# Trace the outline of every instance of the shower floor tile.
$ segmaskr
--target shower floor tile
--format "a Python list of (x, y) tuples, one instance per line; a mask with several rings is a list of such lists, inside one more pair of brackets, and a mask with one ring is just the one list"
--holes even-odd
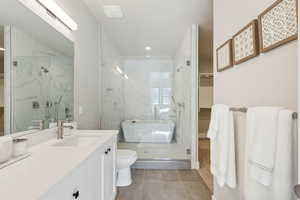
[(119, 188), (117, 200), (179, 200), (211, 200), (211, 194), (209, 190), (197, 172), (193, 170), (151, 170), (135, 169), (132, 171), (133, 181), (132, 185), (125, 187), (121, 187)]

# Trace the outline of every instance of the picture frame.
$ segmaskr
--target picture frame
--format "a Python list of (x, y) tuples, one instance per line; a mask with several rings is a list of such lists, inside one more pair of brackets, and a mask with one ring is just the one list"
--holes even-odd
[(258, 23), (260, 43), (260, 52), (266, 52), (283, 45), (287, 43), (298, 39), (298, 0), (278, 0), (259, 15), (258, 19)]
[(233, 61), (234, 65), (237, 65), (246, 61), (259, 55), (259, 49), (258, 28), (258, 22), (257, 20), (253, 20), (233, 36), (232, 40), (233, 44)]
[(221, 72), (229, 68), (233, 67), (232, 52), (232, 39), (229, 39), (223, 44), (219, 47), (218, 47), (216, 51), (217, 65), (217, 71), (220, 72)]

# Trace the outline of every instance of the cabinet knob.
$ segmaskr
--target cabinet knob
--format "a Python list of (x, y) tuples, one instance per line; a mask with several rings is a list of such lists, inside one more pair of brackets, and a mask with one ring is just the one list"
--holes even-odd
[(73, 199), (78, 199), (80, 194), (81, 193), (77, 190), (78, 191), (76, 191), (71, 195), (75, 198)]
[(112, 151), (111, 150), (111, 148), (108, 148), (108, 152)]
[(108, 151), (105, 151), (105, 154), (108, 154)]

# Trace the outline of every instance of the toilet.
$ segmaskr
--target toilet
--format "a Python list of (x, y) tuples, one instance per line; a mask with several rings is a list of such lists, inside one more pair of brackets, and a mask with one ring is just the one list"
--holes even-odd
[(130, 167), (136, 162), (137, 158), (137, 154), (135, 151), (129, 150), (117, 150), (117, 186), (120, 187), (129, 186), (132, 182), (131, 171)]

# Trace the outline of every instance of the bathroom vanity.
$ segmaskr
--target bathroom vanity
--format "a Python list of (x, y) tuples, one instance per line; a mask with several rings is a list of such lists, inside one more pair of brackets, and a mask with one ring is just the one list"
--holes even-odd
[[(85, 65), (74, 66), (74, 32), (57, 18), (54, 14), (48, 10), (37, 1), (19, 0), (7, 0), (0, 9), (1, 22), (0, 27), (0, 70), (3, 74), (0, 83), (0, 103), (4, 102), (0, 110), (1, 119), (0, 126), (0, 147), (0, 167), (4, 162), (5, 168), (0, 169), (0, 200), (15, 200), (113, 200), (116, 193), (116, 143), (118, 131), (78, 131), (72, 123), (79, 118), (80, 108), (85, 108), (85, 105), (78, 105), (80, 95), (78, 91), (78, 70)], [(60, 140), (56, 139), (57, 126), (60, 120), (72, 125), (71, 133)], [(14, 162), (17, 158), (12, 155), (21, 155), (25, 159)], [(12, 139), (18, 138), (17, 142), (12, 152)], [(98, 124), (85, 124), (85, 127), (98, 127)], [(27, 145), (21, 141), (27, 141), (29, 157), (27, 153)]]
[(31, 200), (71, 200), (75, 199), (92, 200), (113, 200), (116, 195), (116, 188), (115, 184), (116, 176), (116, 144), (118, 131), (101, 131), (91, 130), (82, 131), (74, 130), (70, 136), (66, 136), (63, 140), (52, 139), (29, 149), (31, 156), (19, 162), (0, 170), (0, 177), (1, 199), (18, 200), (22, 199)]

